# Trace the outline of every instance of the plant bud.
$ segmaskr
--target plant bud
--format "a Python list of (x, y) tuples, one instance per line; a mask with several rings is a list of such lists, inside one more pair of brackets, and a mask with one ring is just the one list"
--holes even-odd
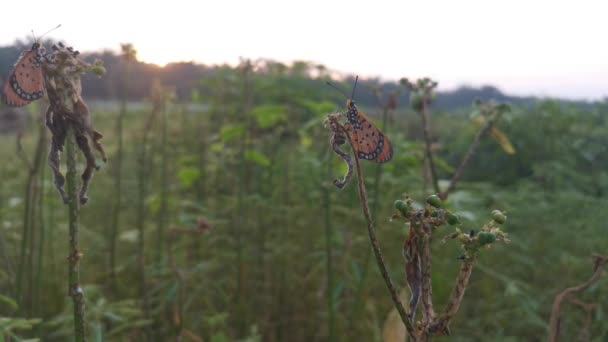
[(404, 216), (406, 216), (409, 210), (409, 208), (406, 202), (402, 200), (396, 200), (394, 203), (394, 207)]
[(426, 200), (427, 203), (432, 206), (436, 208), (441, 208), (442, 202), (440, 198), (436, 195), (430, 195)]
[(449, 225), (456, 225), (460, 224), (459, 216), (450, 212), (447, 212), (445, 218), (446, 216), (446, 220)]
[(500, 210), (494, 210), (492, 213), (492, 217), (495, 222), (499, 224), (504, 224), (506, 221), (507, 220), (507, 216), (503, 214)]
[(480, 246), (487, 245), (485, 244), (490, 244), (496, 241), (496, 236), (494, 233), (486, 231), (481, 231), (477, 236), (478, 242)]

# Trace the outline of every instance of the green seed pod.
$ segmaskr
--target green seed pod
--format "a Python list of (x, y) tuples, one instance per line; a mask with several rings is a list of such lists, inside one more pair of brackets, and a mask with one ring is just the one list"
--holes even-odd
[(446, 216), (446, 220), (449, 225), (456, 225), (460, 224), (459, 216), (450, 212), (447, 212), (445, 218)]
[(427, 203), (436, 208), (441, 208), (442, 204), (442, 202), (440, 198), (436, 195), (430, 195), (426, 200)]
[(409, 208), (406, 202), (402, 200), (396, 200), (394, 203), (394, 207), (404, 216), (406, 216), (409, 210)]
[(432, 212), (431, 212), (430, 216), (434, 218), (437, 218), (439, 216), (439, 212), (440, 211), (436, 210)]
[(495, 222), (499, 224), (504, 224), (506, 221), (507, 220), (507, 216), (503, 214), (500, 210), (494, 210), (492, 213), (492, 217)]
[(470, 239), (468, 235), (464, 234), (459, 234), (457, 237), (461, 243), (466, 244), (470, 242)]
[(496, 236), (494, 233), (486, 231), (481, 231), (477, 236), (478, 242), (480, 246), (487, 245), (485, 244), (490, 244), (496, 241)]
[(102, 65), (95, 65), (91, 67), (91, 71), (95, 74), (100, 77), (104, 75), (106, 72), (106, 70), (104, 66)]

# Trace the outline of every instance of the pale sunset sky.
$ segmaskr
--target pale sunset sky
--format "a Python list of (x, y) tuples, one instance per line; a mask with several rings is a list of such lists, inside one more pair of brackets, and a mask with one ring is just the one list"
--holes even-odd
[(288, 63), (295, 60), (306, 60), (323, 64), (332, 70), (391, 80), (429, 76), (439, 81), (440, 89), (452, 89), (460, 85), (495, 85), (508, 94), (547, 96), (575, 99), (602, 99), (608, 95), (608, 0), (561, 1), (557, 0), (497, 1), (488, 0), (438, 1), (335, 1), (325, 0), (291, 1), (269, 0), (247, 1), (186, 1), (180, 0), (148, 2), (123, 0), (85, 1), (58, 0), (26, 2), (10, 0), (0, 5), (3, 13), (0, 23), (0, 46), (29, 37), (31, 28), (39, 35), (60, 23), (62, 27), (47, 35), (84, 51), (107, 49), (118, 50), (121, 43), (133, 42), (140, 60), (161, 65), (174, 61), (194, 61), (207, 64), (238, 63), (239, 57), (272, 59)]

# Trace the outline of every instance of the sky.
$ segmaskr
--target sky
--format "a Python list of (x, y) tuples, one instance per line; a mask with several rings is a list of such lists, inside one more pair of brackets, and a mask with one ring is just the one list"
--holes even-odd
[(447, 90), (462, 85), (494, 85), (509, 94), (545, 96), (578, 99), (597, 100), (608, 96), (608, 1), (510, 0), (444, 0), (392, 1), (386, 0), (360, 1), (324, 0), (290, 1), (286, 0), (154, 1), (105, 0), (97, 2), (59, 0), (30, 2), (27, 16), (19, 15), (25, 5), (23, 1), (7, 0), (0, 7), (4, 15), (0, 23), (0, 46), (31, 37), (31, 29), (38, 35), (62, 23), (62, 27), (48, 34), (51, 38), (63, 41), (81, 51), (109, 49), (118, 51), (121, 43), (134, 43), (140, 60), (161, 65), (174, 61), (194, 61), (207, 64), (238, 63), (239, 57), (271, 59), (287, 63), (296, 60), (304, 60), (320, 63), (333, 70), (386, 80), (411, 79), (428, 76), (438, 81), (441, 89)]

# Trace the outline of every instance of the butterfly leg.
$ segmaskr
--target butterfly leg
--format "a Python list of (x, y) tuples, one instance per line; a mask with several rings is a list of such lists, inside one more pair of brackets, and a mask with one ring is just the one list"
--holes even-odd
[(331, 138), (330, 143), (334, 152), (341, 158), (342, 158), (347, 165), (347, 171), (342, 180), (338, 179), (334, 179), (333, 183), (338, 189), (343, 189), (346, 185), (351, 179), (353, 174), (353, 165), (352, 160), (350, 155), (340, 149), (340, 146), (346, 142), (347, 137), (345, 133), (336, 123), (332, 123), (331, 126), (333, 133)]

